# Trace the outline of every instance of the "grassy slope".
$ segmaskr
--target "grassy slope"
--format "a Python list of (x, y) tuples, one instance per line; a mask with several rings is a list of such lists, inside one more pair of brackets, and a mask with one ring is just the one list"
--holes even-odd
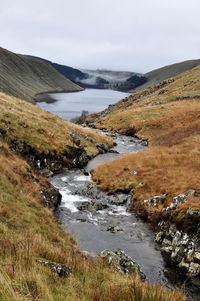
[[(191, 207), (200, 210), (200, 175), (199, 173), (200, 157), (200, 66), (181, 74), (174, 78), (163, 88), (156, 88), (154, 87), (130, 96), (124, 101), (119, 102), (112, 113), (95, 120), (96, 127), (105, 128), (109, 130), (116, 130), (122, 133), (132, 130), (139, 137), (143, 139), (147, 139), (149, 143), (149, 149), (142, 153), (127, 155), (110, 163), (100, 166), (93, 172), (93, 177), (102, 189), (112, 191), (135, 189), (134, 204), (142, 214), (146, 214), (155, 224), (160, 216), (162, 208), (170, 203), (173, 197), (190, 189), (195, 189), (197, 192), (197, 196), (193, 196), (184, 204), (178, 206), (176, 213), (169, 217), (179, 225), (187, 230), (193, 230), (199, 221), (199, 217), (194, 220), (186, 216), (186, 210)], [(142, 200), (165, 193), (167, 194), (167, 200), (156, 209), (148, 208)], [(137, 176), (130, 173), (132, 170), (137, 171)], [(112, 173), (112, 177), (108, 176)]]
[(75, 143), (73, 139), (70, 135), (71, 132), (77, 135), (80, 140), (82, 146), (90, 157), (98, 154), (98, 150), (94, 143), (87, 140), (88, 136), (98, 143), (105, 143), (112, 146), (112, 139), (104, 135), (98, 134), (96, 132), (89, 129), (85, 129), (79, 126), (63, 120), (56, 116), (43, 110), (36, 106), (0, 92), (0, 131), (6, 140), (10, 143), (13, 141), (19, 146), (24, 143), (33, 148), (35, 153), (39, 155), (42, 153), (53, 156), (56, 155), (61, 156), (66, 152), (69, 154), (69, 159), (73, 159), (76, 151), (79, 147)]
[(81, 89), (79, 86), (73, 83), (58, 72), (50, 65), (47, 63), (31, 57), (16, 54), (0, 47), (0, 91), (1, 91), (28, 101), (33, 102), (36, 94), (44, 92), (61, 92), (80, 91)]
[[(57, 301), (94, 300), (142, 300), (181, 301), (185, 298), (176, 291), (170, 292), (155, 286), (144, 284), (131, 276), (122, 275), (105, 266), (101, 260), (88, 259), (79, 252), (75, 241), (56, 221), (51, 211), (42, 205), (41, 187), (48, 184), (46, 179), (35, 174), (32, 168), (26, 161), (10, 148), (10, 144), (14, 137), (18, 145), (25, 140), (37, 152), (50, 152), (55, 151), (61, 154), (66, 145), (75, 146), (69, 133), (71, 131), (77, 134), (88, 153), (93, 155), (97, 153), (96, 147), (86, 139), (88, 135), (98, 142), (112, 144), (112, 140), (91, 130), (88, 130), (61, 120), (57, 117), (38, 108), (28, 103), (2, 93), (0, 93), (0, 128), (1, 132), (0, 137), (0, 240), (1, 244), (0, 253), (0, 300), (4, 301), (35, 300)], [(39, 257), (55, 262), (66, 264), (72, 267), (72, 274), (69, 278), (61, 279), (48, 268), (40, 265), (35, 261)]]

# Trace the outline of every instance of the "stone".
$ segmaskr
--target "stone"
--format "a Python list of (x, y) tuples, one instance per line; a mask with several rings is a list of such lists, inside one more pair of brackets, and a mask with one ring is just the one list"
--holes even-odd
[(174, 236), (173, 240), (172, 241), (172, 246), (176, 246), (181, 244), (181, 237), (182, 235), (180, 231), (177, 231)]
[(146, 277), (142, 271), (141, 270), (139, 266), (131, 257), (126, 254), (125, 253), (123, 250), (117, 249), (115, 252), (107, 250), (105, 250), (100, 253), (100, 257), (104, 258), (107, 261), (109, 265), (112, 264), (116, 269), (118, 271), (122, 273), (132, 273), (141, 278), (141, 280), (144, 280)]
[(116, 233), (120, 231), (123, 231), (123, 229), (118, 226), (112, 226), (107, 229), (107, 231), (114, 233)]
[(165, 238), (162, 243), (162, 247), (169, 246), (173, 245), (172, 244), (172, 242), (168, 239)]
[(177, 264), (181, 262), (184, 254), (183, 249), (180, 247), (176, 247), (175, 250), (172, 251), (171, 256), (171, 260), (175, 263)]
[(95, 209), (92, 202), (86, 201), (84, 202), (82, 202), (80, 206), (79, 204), (78, 208), (77, 206), (78, 210), (83, 211), (85, 210), (90, 211), (95, 211)]
[(195, 261), (196, 262), (200, 264), (200, 252), (195, 252), (193, 257)]
[(196, 210), (198, 209), (193, 208), (189, 208), (186, 213), (187, 215), (194, 216), (200, 216), (200, 209)]
[(100, 202), (96, 202), (92, 204), (94, 205), (93, 206), (96, 211), (98, 211), (106, 209), (109, 207), (106, 203)]
[(131, 175), (137, 175), (137, 171), (132, 171), (128, 173)]
[(155, 241), (159, 243), (161, 243), (163, 239), (164, 235), (164, 232), (160, 231), (162, 232), (159, 232), (156, 234)]
[(194, 253), (194, 249), (192, 248), (187, 251), (187, 255), (186, 258), (187, 262), (192, 262), (193, 260)]
[(53, 176), (53, 172), (46, 168), (46, 169), (41, 170), (41, 174), (46, 177), (52, 177)]
[(167, 254), (171, 254), (173, 250), (172, 246), (168, 246), (170, 247), (163, 247), (162, 246), (161, 251)]
[(156, 196), (152, 197), (146, 200), (144, 200), (144, 204), (145, 203), (150, 207), (158, 208), (159, 204), (161, 204), (164, 200), (165, 202), (166, 196), (166, 194), (162, 194), (164, 195)]
[(37, 259), (36, 262), (41, 264), (42, 265), (49, 267), (53, 273), (54, 272), (58, 274), (57, 275), (60, 277), (64, 277), (63, 278), (69, 277), (72, 272), (72, 269), (69, 267), (63, 264), (55, 263), (56, 262), (51, 262), (47, 260), (39, 259)]
[(189, 263), (186, 263), (183, 258), (182, 260), (178, 265), (181, 269), (185, 269), (187, 272), (189, 269), (189, 265), (190, 267)]
[(195, 276), (200, 274), (200, 265), (197, 263), (192, 263), (194, 262), (190, 263), (189, 270), (188, 271), (191, 276)]

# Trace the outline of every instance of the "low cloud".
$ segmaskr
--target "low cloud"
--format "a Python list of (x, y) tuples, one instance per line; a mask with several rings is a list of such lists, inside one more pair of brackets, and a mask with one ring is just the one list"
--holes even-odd
[(74, 67), (92, 69), (100, 68), (126, 70), (138, 72), (145, 72), (164, 65), (184, 60), (199, 58), (200, 41), (199, 37), (200, 27), (199, 17), (200, 5), (199, 0), (170, 0), (166, 1), (154, 0), (118, 0), (88, 0), (82, 1), (78, 0), (70, 1), (59, 0), (55, 1), (29, 1), (21, 0), (15, 1), (7, 0), (1, 4), (0, 18), (1, 38), (1, 46), (15, 52), (39, 56)]

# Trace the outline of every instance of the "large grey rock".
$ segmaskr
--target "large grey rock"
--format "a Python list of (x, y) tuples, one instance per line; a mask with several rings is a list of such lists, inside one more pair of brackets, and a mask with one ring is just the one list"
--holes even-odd
[(100, 253), (100, 257), (104, 258), (107, 262), (110, 266), (110, 264), (114, 266), (119, 272), (126, 273), (132, 273), (144, 280), (146, 277), (142, 271), (141, 270), (138, 264), (129, 256), (123, 251), (119, 249), (118, 248), (115, 252), (108, 250), (104, 250)]

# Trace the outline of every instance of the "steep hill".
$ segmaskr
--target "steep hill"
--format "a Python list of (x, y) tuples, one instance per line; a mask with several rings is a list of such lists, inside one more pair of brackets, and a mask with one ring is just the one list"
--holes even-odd
[(0, 91), (1, 91), (28, 101), (32, 102), (36, 99), (36, 95), (40, 93), (47, 92), (65, 92), (80, 91), (81, 89), (79, 86), (73, 83), (54, 69), (52, 66), (47, 63), (34, 58), (21, 55), (13, 53), (5, 49), (0, 48)]
[(151, 86), (151, 85), (158, 84), (158, 83), (167, 79), (171, 77), (173, 77), (181, 73), (191, 69), (199, 65), (200, 65), (200, 59), (196, 59), (198, 60), (190, 60), (174, 64), (162, 67), (163, 68), (156, 69), (147, 73), (143, 74), (143, 77), (147, 79), (147, 81), (143, 84), (138, 87), (134, 90), (131, 92), (143, 90)]

